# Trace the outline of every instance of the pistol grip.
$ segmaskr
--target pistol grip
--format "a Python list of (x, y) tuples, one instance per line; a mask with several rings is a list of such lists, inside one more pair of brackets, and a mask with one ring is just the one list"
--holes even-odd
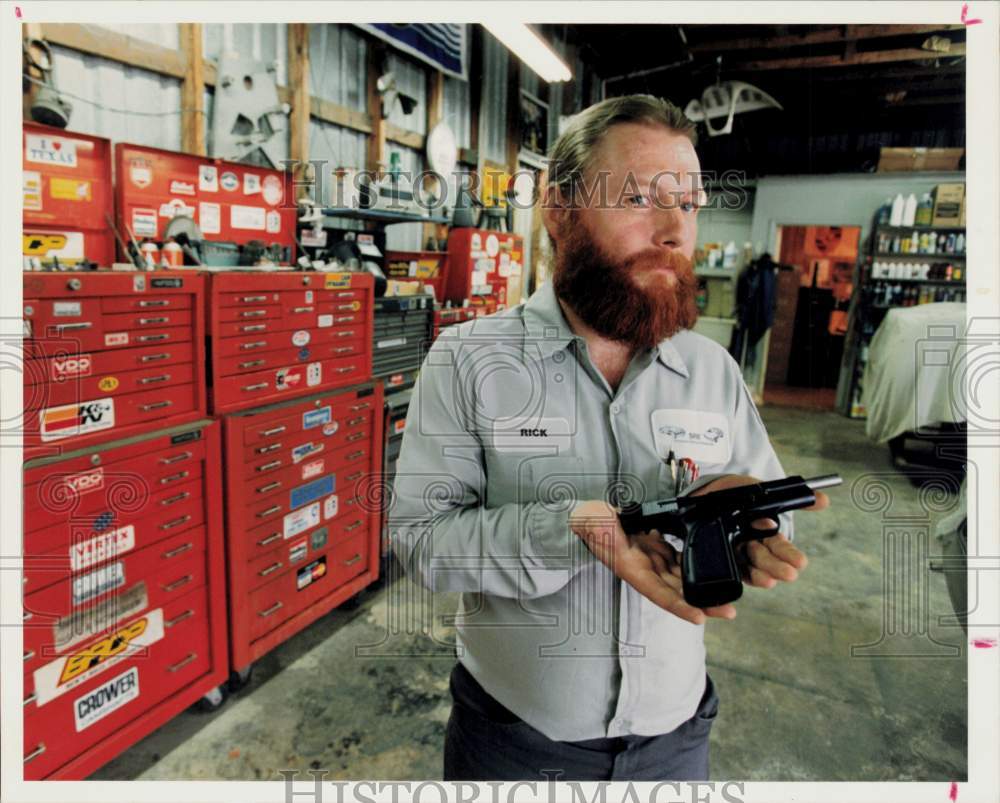
[(684, 598), (691, 605), (702, 608), (717, 606), (739, 599), (744, 591), (740, 572), (725, 524), (720, 518), (689, 525), (682, 556), (682, 577)]

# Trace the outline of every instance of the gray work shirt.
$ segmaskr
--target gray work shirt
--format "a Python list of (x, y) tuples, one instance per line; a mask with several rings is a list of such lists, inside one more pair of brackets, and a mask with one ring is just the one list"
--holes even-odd
[[(725, 473), (749, 474), (767, 480), (785, 476), (736, 364), (719, 344), (687, 330), (634, 357), (615, 393), (589, 359), (585, 341), (570, 330), (549, 282), (544, 284), (524, 305), (446, 329), (427, 353), (409, 407), (389, 515), (389, 530), (395, 552), (411, 578), (434, 591), (462, 591), (457, 623), (459, 659), (493, 698), (551, 739), (564, 741), (670, 732), (694, 714), (705, 687), (703, 629), (666, 612), (617, 579), (567, 526), (568, 514), (579, 500), (602, 499), (615, 504), (674, 496), (663, 458), (669, 449), (698, 463), (702, 477)], [(782, 531), (791, 536), (791, 517), (782, 516)]]

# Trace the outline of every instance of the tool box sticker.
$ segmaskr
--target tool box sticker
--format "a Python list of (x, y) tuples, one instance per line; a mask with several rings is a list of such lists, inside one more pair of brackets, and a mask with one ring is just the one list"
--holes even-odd
[(283, 521), (283, 535), (285, 539), (291, 538), (307, 530), (320, 524), (320, 503), (316, 502), (304, 508), (292, 512), (284, 516)]
[(290, 547), (289, 558), (289, 563), (292, 564), (300, 562), (306, 558), (308, 550), (308, 541), (303, 541)]
[(325, 461), (321, 459), (311, 461), (303, 465), (301, 473), (303, 481), (321, 475), (325, 467)]
[(44, 443), (68, 437), (77, 436), (113, 428), (115, 424), (114, 401), (111, 397), (92, 401), (49, 408), (42, 411), (40, 416), (41, 430), (41, 439)]
[(279, 391), (284, 391), (293, 389), (301, 385), (303, 377), (301, 368), (297, 367), (286, 367), (276, 371), (275, 376), (275, 388)]
[(36, 171), (22, 171), (22, 180), (23, 209), (26, 211), (41, 211), (43, 207), (42, 200), (42, 181), (40, 172)]
[(27, 134), (25, 144), (25, 160), (32, 162), (57, 165), (65, 167), (77, 167), (77, 140), (59, 137), (42, 136)]
[(293, 464), (297, 464), (309, 456), (324, 450), (324, 444), (320, 443), (307, 442), (293, 448), (292, 453)]
[(200, 191), (211, 192), (218, 192), (218, 170), (216, 166), (212, 165), (199, 165), (199, 180), (198, 185)]
[(163, 616), (162, 608), (158, 608), (116, 629), (80, 650), (60, 657), (34, 671), (34, 680), (38, 706), (42, 706), (162, 639), (164, 635)]
[(61, 382), (68, 379), (91, 375), (92, 361), (92, 354), (83, 353), (73, 356), (65, 356), (61, 355), (53, 357), (50, 363), (51, 380), (55, 382)]
[(315, 501), (335, 491), (335, 477), (332, 473), (323, 477), (293, 489), (289, 493), (289, 508), (296, 509)]
[(311, 429), (329, 423), (332, 416), (332, 409), (329, 405), (325, 407), (303, 413), (302, 424), (302, 429)]
[(145, 581), (141, 581), (119, 595), (108, 597), (87, 608), (73, 611), (53, 623), (53, 648), (57, 651), (62, 651), (80, 642), (91, 638), (108, 630), (117, 622), (122, 621), (143, 611), (148, 607), (148, 596)]
[(79, 571), (87, 568), (130, 551), (135, 548), (135, 531), (134, 526), (130, 524), (101, 534), (81, 542), (72, 544), (69, 548), (69, 560), (73, 571)]
[(122, 707), (127, 703), (139, 697), (138, 667), (132, 668), (101, 685), (84, 695), (74, 700), (74, 712), (76, 732), (80, 732)]
[(120, 561), (108, 565), (88, 574), (72, 579), (72, 603), (74, 607), (100, 596), (125, 584), (124, 563)]
[(133, 208), (131, 214), (133, 234), (137, 237), (143, 236), (150, 237), (155, 237), (157, 229), (157, 221), (156, 210), (145, 208)]
[(301, 591), (326, 574), (326, 556), (322, 556), (318, 560), (314, 561), (298, 570), (296, 577), (297, 590)]

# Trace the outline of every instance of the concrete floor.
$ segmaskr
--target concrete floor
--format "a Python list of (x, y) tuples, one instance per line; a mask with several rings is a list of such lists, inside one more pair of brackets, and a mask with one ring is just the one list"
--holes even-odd
[[(799, 541), (811, 564), (797, 583), (769, 591), (750, 589), (740, 604), (736, 622), (712, 622), (706, 630), (709, 670), (719, 690), (722, 710), (711, 735), (712, 778), (783, 781), (960, 781), (966, 779), (966, 641), (960, 628), (938, 621), (952, 612), (943, 574), (926, 571), (926, 564), (899, 559), (907, 552), (884, 549), (902, 530), (911, 534), (911, 555), (922, 556), (920, 532), (930, 531), (926, 547), (932, 555), (940, 553), (932, 523), (955, 508), (956, 497), (947, 491), (923, 494), (889, 465), (888, 449), (869, 444), (862, 422), (850, 421), (832, 412), (765, 407), (761, 412), (787, 473), (807, 475), (840, 472), (845, 484), (831, 491), (832, 508), (810, 520), (799, 513)], [(402, 578), (364, 593), (357, 609), (335, 611), (258, 662), (251, 683), (212, 714), (187, 711), (92, 776), (100, 780), (279, 779), (278, 769), (328, 769), (327, 779), (440, 779), (443, 732), (450, 705), (446, 681), (452, 664), (448, 618), (457, 605), (454, 595), (432, 597)], [(886, 594), (884, 576), (889, 582), (910, 576)], [(399, 621), (401, 610), (411, 611), (410, 621)]]

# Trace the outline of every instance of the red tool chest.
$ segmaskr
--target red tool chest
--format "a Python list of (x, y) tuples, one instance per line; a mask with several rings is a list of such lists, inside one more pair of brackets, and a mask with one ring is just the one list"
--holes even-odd
[(113, 440), (206, 416), (206, 385), (204, 377), (204, 277), (185, 272), (159, 271), (150, 273), (75, 272), (31, 272), (23, 274), (24, 354), (24, 458), (55, 455), (70, 449)]
[(23, 161), (23, 255), (38, 259), (44, 265), (53, 264), (54, 256), (64, 266), (78, 263), (85, 259), (108, 268), (115, 259), (114, 234), (107, 224), (113, 212), (113, 203), (110, 140), (76, 133), (25, 121), (22, 127)]
[(222, 504), (220, 424), (204, 420), (62, 456), (31, 461), (24, 468), (24, 779), (82, 779), (223, 682), (228, 676)]
[(442, 329), (465, 321), (474, 319), (476, 316), (476, 309), (471, 307), (452, 307), (450, 308), (436, 308), (434, 311), (432, 339), (437, 339)]
[(225, 416), (227, 543), (230, 598), (230, 643), (233, 667), (240, 670), (375, 580), (378, 576), (381, 493), (383, 390), (381, 383), (370, 384)]
[(508, 278), (520, 271), (523, 260), (523, 239), (517, 235), (495, 231), (466, 228), (454, 228), (449, 232), (448, 245), (447, 287), (443, 299), (459, 305), (467, 299), (495, 305), (489, 312), (501, 310), (507, 307)]
[(366, 381), (372, 374), (373, 305), (374, 278), (368, 273), (259, 272), (218, 273), (211, 277), (210, 308), (212, 411), (220, 414), (264, 405)]

